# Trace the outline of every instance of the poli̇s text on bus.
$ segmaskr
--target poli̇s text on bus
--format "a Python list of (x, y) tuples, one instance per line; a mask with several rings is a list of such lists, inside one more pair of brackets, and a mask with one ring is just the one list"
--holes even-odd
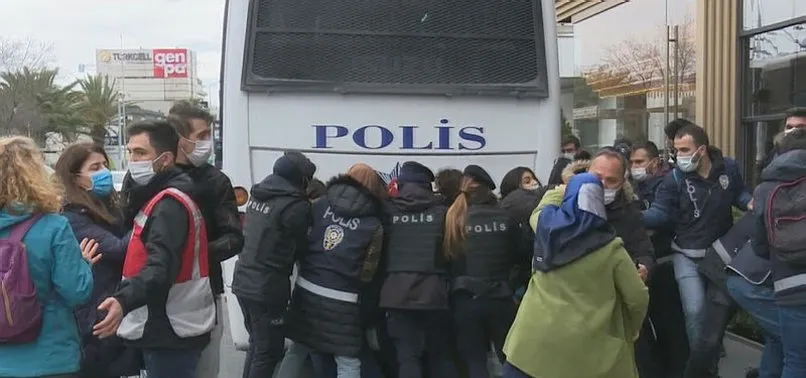
[(334, 149), (333, 142), (346, 139), (351, 141), (354, 145), (363, 149), (376, 150), (397, 146), (401, 150), (458, 150), (475, 151), (482, 150), (486, 145), (486, 139), (484, 135), (484, 127), (472, 126), (460, 127), (450, 126), (448, 119), (441, 119), (440, 126), (422, 127), (414, 125), (401, 125), (393, 128), (379, 125), (365, 125), (358, 128), (352, 129), (344, 125), (312, 125), (315, 131), (315, 144), (312, 148), (321, 149)]

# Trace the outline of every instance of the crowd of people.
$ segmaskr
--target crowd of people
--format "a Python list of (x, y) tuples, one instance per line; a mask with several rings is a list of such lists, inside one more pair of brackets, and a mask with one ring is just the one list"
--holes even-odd
[(756, 320), (766, 339), (762, 360), (747, 376), (770, 378), (806, 378), (806, 201), (806, 109), (792, 109), (765, 163), (754, 196), (746, 186), (737, 163), (711, 144), (704, 128), (682, 119), (667, 124), (665, 154), (653, 143), (621, 140), (592, 154), (582, 150), (578, 138), (568, 138), (545, 186), (528, 167), (515, 167), (497, 184), (480, 165), (435, 171), (414, 160), (403, 163), (394, 185), (387, 185), (372, 166), (360, 162), (325, 182), (315, 179), (317, 166), (301, 152), (288, 151), (275, 161), (270, 175), (252, 187), (242, 224), (231, 183), (221, 171), (209, 165), (211, 115), (188, 103), (177, 103), (166, 120), (136, 123), (127, 128), (129, 168), (120, 193), (115, 191), (104, 147), (82, 142), (66, 148), (49, 176), (37, 146), (25, 136), (0, 138), (0, 332), (0, 377), (105, 378), (136, 375), (144, 368), (150, 378), (217, 377), (220, 363), (222, 262), (238, 254), (232, 285), (250, 337), (243, 378), (297, 378), (308, 362), (319, 377), (486, 378), (495, 375), (487, 361), (498, 359), (504, 378), (715, 378), (727, 324), (740, 308)]

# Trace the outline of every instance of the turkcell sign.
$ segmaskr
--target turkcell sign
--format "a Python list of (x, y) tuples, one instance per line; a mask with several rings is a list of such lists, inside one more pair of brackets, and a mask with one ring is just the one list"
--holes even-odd
[(375, 150), (394, 148), (401, 150), (442, 150), (476, 151), (484, 149), (487, 143), (484, 133), (484, 127), (476, 126), (469, 126), (459, 127), (451, 125), (449, 119), (441, 119), (438, 126), (425, 127), (414, 125), (386, 126), (374, 124), (364, 125), (356, 128), (352, 128), (346, 125), (332, 124), (320, 124), (311, 126), (315, 131), (315, 144), (312, 148), (321, 149), (333, 149), (335, 144), (341, 144), (348, 141), (353, 145), (362, 149)]

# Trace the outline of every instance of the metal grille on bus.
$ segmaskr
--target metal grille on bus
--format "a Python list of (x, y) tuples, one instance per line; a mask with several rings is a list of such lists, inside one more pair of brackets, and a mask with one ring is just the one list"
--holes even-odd
[(380, 84), (523, 84), (536, 80), (539, 70), (535, 39), (535, 4), (529, 0), (334, 0), (259, 0), (252, 73), (263, 78), (274, 79)]

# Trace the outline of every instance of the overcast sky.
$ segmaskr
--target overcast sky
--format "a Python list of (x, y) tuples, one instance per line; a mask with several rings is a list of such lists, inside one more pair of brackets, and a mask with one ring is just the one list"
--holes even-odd
[(83, 75), (78, 73), (78, 65), (85, 64), (91, 72), (95, 63), (95, 50), (101, 48), (121, 48), (121, 34), (125, 48), (168, 48), (177, 47), (193, 49), (197, 54), (199, 74), (205, 85), (216, 85), (218, 78), (224, 0), (0, 0), (0, 36), (16, 38), (31, 38), (52, 44), (54, 65), (59, 67), (65, 81)]

